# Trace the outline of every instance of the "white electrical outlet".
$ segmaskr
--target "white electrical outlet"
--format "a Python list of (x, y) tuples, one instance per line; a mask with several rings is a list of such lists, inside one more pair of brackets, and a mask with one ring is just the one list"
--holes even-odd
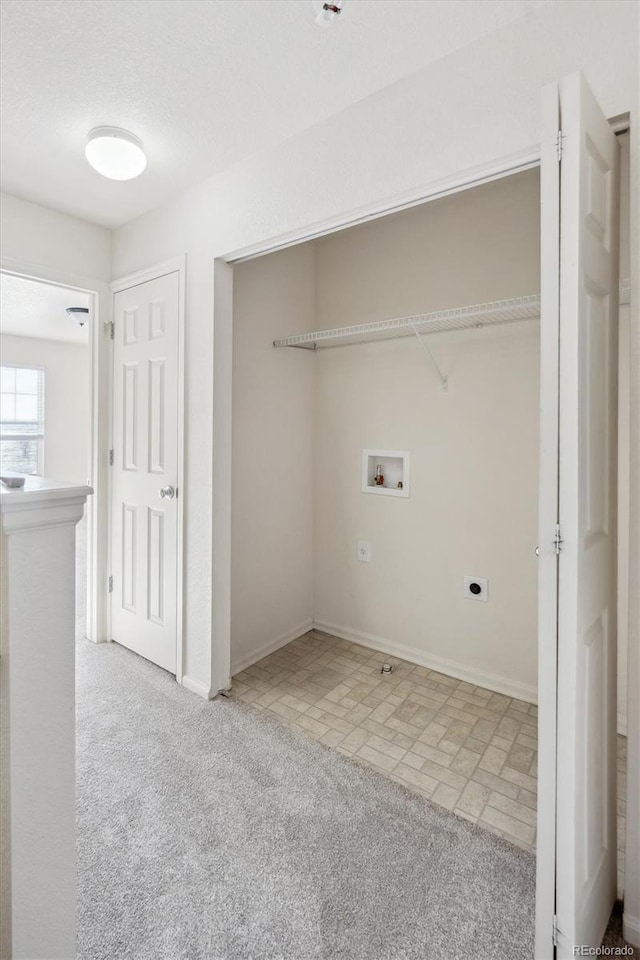
[(357, 540), (357, 560), (364, 563), (371, 563), (372, 547), (370, 542), (362, 540)]
[(464, 576), (464, 594), (465, 598), (483, 602), (488, 602), (488, 579), (480, 577)]

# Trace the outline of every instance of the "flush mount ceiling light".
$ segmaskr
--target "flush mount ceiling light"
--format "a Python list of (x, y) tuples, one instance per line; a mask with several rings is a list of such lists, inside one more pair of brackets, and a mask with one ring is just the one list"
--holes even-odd
[(321, 26), (327, 26), (338, 19), (344, 7), (345, 0), (334, 0), (334, 2), (324, 2), (324, 0), (312, 0), (313, 9), (316, 14), (315, 23)]
[(72, 306), (65, 308), (65, 311), (70, 318), (76, 320), (81, 327), (84, 326), (88, 318), (89, 308), (80, 306)]
[(133, 179), (142, 173), (146, 167), (147, 161), (142, 142), (131, 133), (116, 127), (102, 126), (94, 129), (89, 133), (88, 140), (85, 150), (86, 157), (91, 166), (102, 175), (110, 179), (121, 181)]

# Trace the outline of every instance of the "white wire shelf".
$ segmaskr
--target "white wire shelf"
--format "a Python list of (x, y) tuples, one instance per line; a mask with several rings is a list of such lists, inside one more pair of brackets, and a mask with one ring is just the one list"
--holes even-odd
[(294, 347), (312, 350), (405, 337), (473, 328), (537, 319), (540, 315), (540, 296), (535, 294), (526, 296), (466, 306), (430, 313), (306, 333), (275, 340), (274, 347)]

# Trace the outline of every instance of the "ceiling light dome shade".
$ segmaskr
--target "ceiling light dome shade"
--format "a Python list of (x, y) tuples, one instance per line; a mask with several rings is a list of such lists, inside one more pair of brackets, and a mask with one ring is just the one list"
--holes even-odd
[(116, 127), (103, 126), (96, 128), (90, 132), (85, 150), (86, 157), (91, 166), (102, 175), (113, 180), (123, 181), (135, 178), (143, 172), (147, 165), (147, 161), (142, 142), (131, 133)]
[(88, 307), (80, 306), (72, 306), (65, 308), (65, 311), (70, 318), (76, 320), (82, 328), (88, 319), (89, 309)]

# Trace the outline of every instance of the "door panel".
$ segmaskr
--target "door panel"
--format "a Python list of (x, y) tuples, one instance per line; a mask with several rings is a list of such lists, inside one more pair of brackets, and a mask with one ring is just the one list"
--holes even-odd
[(563, 147), (560, 180), (560, 296), (559, 519), (564, 542), (559, 563), (558, 604), (557, 854), (556, 909), (559, 932), (558, 956), (574, 956), (573, 945), (599, 946), (615, 898), (616, 880), (615, 764), (616, 752), (616, 598), (615, 568), (617, 355), (618, 227), (617, 194), (618, 146), (615, 137), (581, 75), (575, 74), (560, 82), (560, 95)]
[(117, 293), (114, 299), (114, 453), (112, 499), (112, 561), (113, 567), (112, 638), (175, 674), (177, 654), (177, 580), (178, 516), (177, 499), (159, 495), (167, 487), (177, 488), (178, 466), (178, 418), (179, 273), (175, 272)]
[(165, 412), (165, 358), (159, 358), (150, 361), (149, 372), (149, 463), (148, 467), (150, 473), (163, 474), (165, 469), (164, 456)]

